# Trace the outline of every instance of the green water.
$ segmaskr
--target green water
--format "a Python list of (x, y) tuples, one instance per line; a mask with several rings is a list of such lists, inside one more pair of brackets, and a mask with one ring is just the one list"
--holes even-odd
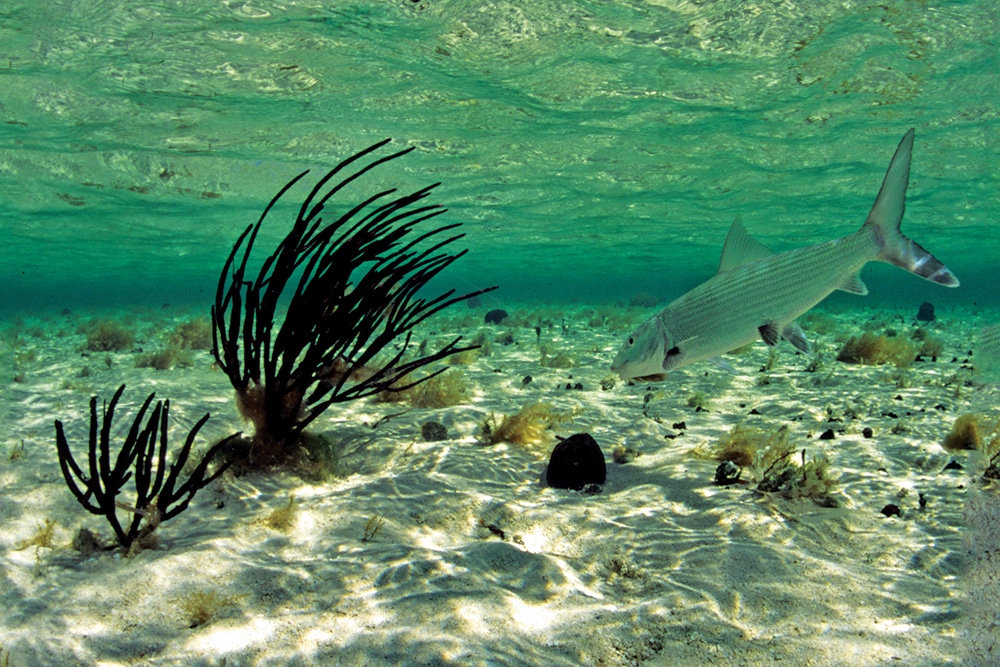
[[(0, 308), (5, 312), (162, 302), (206, 304), (231, 243), (281, 186), (302, 169), (321, 170), (385, 136), (416, 151), (369, 183), (410, 189), (441, 180), (434, 200), (450, 209), (446, 220), (463, 223), (470, 252), (437, 283), (462, 289), (497, 283), (494, 301), (623, 301), (642, 291), (670, 300), (713, 274), (729, 223), (739, 213), (752, 234), (777, 251), (849, 234), (863, 222), (897, 142), (909, 126), (918, 129), (904, 231), (944, 261), (964, 283), (958, 290), (943, 289), (891, 267), (871, 266), (864, 271), (871, 295), (831, 297), (853, 307), (881, 302), (1000, 305), (994, 279), (1000, 240), (997, 163), (998, 15), (994, 2), (686, 2), (679, 0), (598, 2), (518, 1), (253, 2), (205, 0), (171, 2), (5, 0), (0, 9)], [(285, 230), (279, 219), (266, 233), (275, 242)]]

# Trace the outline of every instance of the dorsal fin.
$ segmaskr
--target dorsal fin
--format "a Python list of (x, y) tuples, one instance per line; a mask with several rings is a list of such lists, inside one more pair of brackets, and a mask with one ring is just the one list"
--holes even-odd
[(725, 272), (741, 265), (749, 263), (763, 259), (773, 254), (771, 250), (751, 237), (743, 226), (740, 216), (736, 216), (727, 235), (722, 252), (719, 268), (719, 273)]

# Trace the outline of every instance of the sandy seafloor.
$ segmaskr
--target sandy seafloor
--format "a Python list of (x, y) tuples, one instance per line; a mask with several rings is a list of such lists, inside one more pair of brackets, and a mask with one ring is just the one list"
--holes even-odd
[[(160, 546), (126, 558), (111, 552), (85, 557), (69, 545), (81, 526), (111, 536), (104, 518), (85, 513), (67, 489), (58, 466), (52, 420), (63, 419), (77, 452), (85, 452), (89, 396), (109, 398), (122, 381), (128, 384), (117, 422), (119, 434), (150, 390), (171, 400), (171, 443), (178, 446), (197, 417), (212, 412), (201, 443), (245, 428), (235, 411), (232, 388), (206, 351), (195, 352), (191, 366), (162, 371), (134, 367), (135, 352), (81, 355), (85, 336), (75, 332), (90, 312), (4, 322), (0, 498), (0, 664), (7, 665), (766, 665), (999, 665), (1000, 509), (997, 491), (978, 482), (984, 463), (973, 453), (949, 453), (940, 444), (957, 416), (970, 411), (1000, 417), (998, 385), (971, 382), (967, 362), (976, 326), (1000, 321), (998, 313), (941, 310), (930, 331), (946, 345), (938, 362), (915, 363), (900, 380), (898, 369), (836, 363), (837, 335), (857, 334), (875, 319), (905, 335), (914, 326), (913, 313), (865, 308), (829, 313), (822, 331), (807, 331), (825, 361), (819, 372), (805, 372), (807, 359), (782, 342), (772, 371), (760, 373), (769, 353), (762, 343), (730, 359), (735, 375), (705, 362), (685, 368), (661, 383), (602, 388), (611, 358), (629, 327), (656, 309), (508, 308), (523, 326), (484, 327), (483, 312), (459, 306), (421, 327), (416, 339), (446, 340), (446, 334), (513, 333), (514, 345), (491, 344), (492, 354), (453, 368), (468, 384), (469, 400), (450, 408), (420, 409), (368, 399), (331, 408), (312, 428), (338, 442), (338, 470), (323, 481), (309, 481), (288, 470), (224, 476), (200, 493), (186, 512), (159, 527)], [(806, 456), (825, 455), (838, 478), (833, 508), (754, 492), (753, 485), (714, 486), (715, 462), (691, 456), (743, 421), (769, 429), (785, 424)], [(537, 450), (510, 444), (485, 446), (477, 441), (480, 422), (490, 412), (509, 414), (536, 400), (575, 415), (554, 433), (591, 432), (608, 460), (607, 482), (597, 495), (547, 488), (539, 484), (551, 444)], [(137, 328), (139, 348), (155, 349), (172, 326), (198, 313), (171, 310), (110, 313)], [(575, 358), (572, 368), (542, 367), (532, 323), (541, 321), (541, 340)], [(223, 603), (210, 619), (194, 627), (183, 603), (201, 593)], [(292, 496), (297, 510), (289, 529), (271, 528), (263, 520)], [(53, 546), (23, 548), (47, 518), (56, 521)], [(424, 443), (419, 426), (432, 419), (447, 425), (450, 440)], [(616, 444), (639, 450), (637, 459), (620, 465), (610, 458)], [(384, 518), (373, 539), (362, 540), (371, 517)], [(887, 518), (879, 512), (889, 502), (902, 508), (902, 517)], [(706, 411), (688, 407), (696, 391), (707, 397)], [(817, 438), (832, 427), (835, 439)], [(963, 469), (945, 470), (953, 458)]]

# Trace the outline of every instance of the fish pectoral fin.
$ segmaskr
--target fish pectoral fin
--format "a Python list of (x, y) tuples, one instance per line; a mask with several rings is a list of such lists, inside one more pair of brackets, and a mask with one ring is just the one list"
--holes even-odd
[(805, 333), (797, 322), (792, 322), (785, 327), (782, 331), (782, 337), (794, 346), (795, 349), (804, 354), (809, 354), (811, 351), (811, 347)]
[(773, 322), (769, 322), (757, 328), (763, 341), (769, 346), (775, 346), (781, 338), (782, 332), (777, 323)]
[(843, 291), (860, 295), (868, 295), (868, 289), (861, 279), (860, 271), (851, 275), (847, 278), (836, 288)]
[(664, 351), (664, 360), (662, 364), (663, 371), (669, 371), (681, 364), (682, 352), (678, 346), (674, 346)]

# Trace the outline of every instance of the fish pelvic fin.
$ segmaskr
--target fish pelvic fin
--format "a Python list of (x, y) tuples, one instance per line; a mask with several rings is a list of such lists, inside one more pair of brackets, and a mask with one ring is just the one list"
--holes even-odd
[(897, 266), (933, 282), (950, 287), (958, 287), (959, 281), (946, 266), (916, 242), (901, 233), (900, 226), (905, 208), (905, 194), (907, 189), (914, 138), (914, 131), (912, 127), (902, 138), (885, 175), (880, 191), (862, 229), (872, 232), (879, 247), (877, 259)]

